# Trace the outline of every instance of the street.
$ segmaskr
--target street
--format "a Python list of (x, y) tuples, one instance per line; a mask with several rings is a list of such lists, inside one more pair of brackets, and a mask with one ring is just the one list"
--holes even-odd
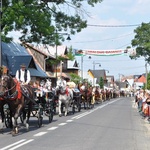
[(52, 123), (48, 124), (48, 119), (44, 117), (43, 126), (40, 128), (37, 127), (37, 118), (31, 118), (30, 125), (30, 131), (26, 132), (24, 128), (20, 128), (20, 133), (16, 136), (12, 137), (8, 129), (2, 134), (0, 134), (0, 150), (13, 150), (17, 149), (26, 150), (72, 150), (150, 150), (150, 124), (144, 122), (139, 114), (136, 109), (132, 107), (133, 101), (133, 97), (119, 97), (121, 98), (112, 99), (101, 104), (97, 104), (93, 109), (87, 110), (82, 109), (81, 112), (76, 112), (73, 116), (73, 114), (68, 115), (67, 117), (55, 115)]

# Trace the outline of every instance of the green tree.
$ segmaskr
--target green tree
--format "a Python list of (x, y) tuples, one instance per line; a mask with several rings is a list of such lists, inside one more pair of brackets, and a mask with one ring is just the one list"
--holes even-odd
[(99, 84), (101, 89), (103, 89), (104, 85), (104, 81), (102, 77), (100, 77)]
[(64, 40), (63, 35), (57, 33), (68, 32), (71, 34), (75, 34), (82, 31), (82, 29), (86, 28), (87, 26), (87, 22), (84, 18), (84, 14), (88, 15), (83, 6), (86, 3), (91, 6), (94, 7), (95, 4), (100, 3), (103, 1), (101, 0), (74, 0), (70, 1), (60, 0), (2, 0), (2, 10), (0, 22), (1, 26), (2, 34), (2, 40), (6, 42), (11, 40), (14, 38), (12, 37), (8, 37), (8, 33), (12, 31), (19, 31), (21, 35), (20, 35), (19, 39), (23, 42), (33, 43), (52, 44), (50, 45), (56, 44), (56, 39), (59, 39), (60, 43)]
[(74, 73), (70, 73), (71, 81), (72, 81), (77, 84), (80, 83), (81, 79), (82, 78), (78, 75)]
[(131, 42), (132, 46), (136, 48), (136, 56), (131, 56), (132, 60), (134, 57), (135, 59), (142, 56), (146, 59), (144, 60), (149, 63), (150, 61), (150, 23), (142, 23), (141, 26), (138, 27), (134, 30), (135, 34), (134, 38)]
[(69, 60), (74, 60), (75, 59), (75, 55), (73, 55), (72, 47), (72, 45), (69, 49), (67, 56)]
[(150, 90), (150, 73), (148, 73), (147, 80), (147, 89)]

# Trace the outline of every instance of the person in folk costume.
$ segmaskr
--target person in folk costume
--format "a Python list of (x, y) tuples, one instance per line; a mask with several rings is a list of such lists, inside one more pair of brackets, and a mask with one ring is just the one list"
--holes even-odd
[(15, 78), (20, 82), (25, 85), (28, 85), (31, 80), (30, 71), (26, 69), (26, 68), (25, 64), (21, 64), (23, 65), (20, 65), (20, 69), (16, 71), (16, 73)]
[(64, 76), (62, 75), (61, 75), (58, 80), (57, 82), (57, 86), (60, 82), (64, 85), (65, 88), (67, 85), (67, 83)]

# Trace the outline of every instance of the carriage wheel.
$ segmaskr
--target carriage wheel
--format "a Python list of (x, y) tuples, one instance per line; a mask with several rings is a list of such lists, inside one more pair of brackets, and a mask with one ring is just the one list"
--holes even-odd
[(81, 110), (81, 105), (82, 104), (78, 103), (78, 112), (82, 111)]
[(53, 119), (53, 111), (51, 110), (49, 110), (49, 117), (48, 115), (49, 119), (49, 123), (51, 123)]
[(34, 118), (37, 114), (37, 111), (32, 111), (31, 113)]
[(73, 100), (72, 107), (72, 112), (74, 115), (75, 111), (75, 100)]
[(38, 127), (40, 128), (42, 126), (43, 118), (44, 117), (40, 116), (38, 118)]
[(38, 114), (38, 127), (40, 128), (42, 125), (43, 119), (42, 114), (43, 116), (43, 109), (40, 105), (39, 108), (37, 112)]
[(6, 113), (8, 114), (4, 114), (6, 115), (5, 118), (5, 124), (6, 128), (11, 128), (11, 118), (9, 113)]
[(79, 96), (78, 99), (77, 104), (78, 112), (82, 111), (81, 110), (81, 96)]

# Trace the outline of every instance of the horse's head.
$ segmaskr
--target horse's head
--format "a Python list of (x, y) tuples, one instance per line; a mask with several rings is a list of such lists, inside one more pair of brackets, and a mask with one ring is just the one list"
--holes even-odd
[(67, 90), (66, 89), (66, 86), (63, 81), (64, 80), (58, 80), (57, 83), (56, 88), (57, 92), (58, 90), (63, 91)]
[(9, 89), (10, 89), (12, 84), (11, 81), (11, 76), (4, 74), (2, 76), (1, 74), (0, 83), (0, 97), (2, 97), (8, 93)]
[(44, 87), (45, 83), (45, 81), (43, 79), (40, 83), (40, 86), (43, 87)]
[(51, 80), (47, 79), (46, 79), (45, 88), (49, 90), (51, 90), (52, 89), (52, 85)]

